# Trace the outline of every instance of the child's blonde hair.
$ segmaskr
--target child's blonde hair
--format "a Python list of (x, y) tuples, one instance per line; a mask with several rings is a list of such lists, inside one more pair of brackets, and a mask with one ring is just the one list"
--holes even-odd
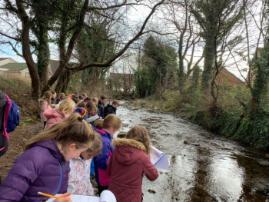
[(146, 153), (148, 153), (149, 155), (150, 149), (150, 140), (149, 133), (147, 129), (141, 126), (136, 126), (134, 127), (128, 131), (127, 135), (126, 136), (127, 139), (133, 139), (140, 142), (144, 145), (146, 149)]
[(59, 143), (64, 146), (71, 143), (75, 143), (77, 146), (77, 148), (87, 147), (91, 147), (93, 142), (95, 138), (95, 133), (94, 131), (88, 123), (82, 119), (82, 117), (75, 113), (70, 116), (70, 117), (63, 121), (57, 124), (56, 124), (50, 128), (41, 132), (37, 135), (32, 138), (27, 144), (25, 148), (27, 149), (29, 148), (36, 143), (49, 140), (53, 140)]
[(98, 120), (94, 121), (94, 126), (97, 128), (102, 129), (103, 128), (103, 124), (104, 120), (102, 119), (96, 119)]
[(99, 101), (97, 97), (94, 97), (92, 100), (93, 103), (97, 106), (98, 105), (98, 101)]
[(117, 130), (119, 130), (121, 127), (121, 123), (122, 123), (119, 117), (118, 117), (114, 114), (110, 114), (106, 116), (103, 122), (103, 128), (106, 129), (113, 128)]
[(76, 106), (75, 102), (72, 99), (68, 98), (60, 102), (58, 109), (60, 111), (64, 113), (65, 114), (69, 114), (73, 113)]

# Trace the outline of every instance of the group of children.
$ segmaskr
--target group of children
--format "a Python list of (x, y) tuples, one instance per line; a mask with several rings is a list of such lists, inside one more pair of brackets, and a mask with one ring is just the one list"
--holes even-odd
[(40, 192), (55, 194), (60, 194), (57, 200), (62, 201), (71, 201), (69, 193), (83, 195), (96, 195), (91, 180), (91, 173), (93, 173), (97, 184), (98, 194), (107, 189), (111, 191), (115, 196), (118, 202), (140, 202), (143, 200), (142, 193), (142, 179), (144, 175), (150, 180), (155, 180), (158, 176), (158, 171), (150, 161), (149, 155), (150, 149), (150, 140), (148, 131), (144, 127), (136, 126), (130, 130), (124, 138), (114, 138), (115, 134), (121, 129), (121, 120), (116, 114), (116, 110), (119, 105), (117, 101), (113, 101), (111, 106), (106, 104), (106, 98), (102, 95), (99, 101), (96, 97), (91, 99), (84, 94), (80, 95), (76, 94), (68, 96), (61, 94), (58, 98), (54, 92), (46, 92), (43, 98), (40, 102), (41, 110), (41, 118), (44, 124), (44, 129), (27, 143), (24, 153), (20, 156), (17, 159), (5, 180), (0, 186), (0, 201), (21, 201), (25, 202), (36, 201), (45, 201), (47, 198), (38, 194)]

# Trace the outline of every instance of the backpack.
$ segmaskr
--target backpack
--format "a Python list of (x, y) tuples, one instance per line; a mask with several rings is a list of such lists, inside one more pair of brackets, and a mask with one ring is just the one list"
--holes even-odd
[(1, 123), (2, 127), (2, 131), (0, 131), (0, 156), (4, 155), (8, 149), (8, 145), (9, 135), (8, 133), (14, 131), (15, 129), (19, 124), (19, 119), (20, 115), (19, 108), (15, 102), (13, 101), (6, 95), (5, 97), (6, 103), (6, 104), (4, 107), (4, 113), (0, 115), (3, 116), (3, 123)]
[(7, 132), (9, 133), (15, 130), (15, 128), (19, 125), (20, 119), (20, 111), (18, 106), (13, 100), (11, 106), (11, 107), (9, 111), (7, 125)]

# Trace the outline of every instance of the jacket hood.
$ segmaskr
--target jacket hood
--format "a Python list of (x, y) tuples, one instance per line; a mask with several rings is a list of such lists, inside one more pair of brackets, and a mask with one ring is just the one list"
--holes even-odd
[(132, 139), (122, 138), (120, 138), (113, 141), (114, 146), (115, 144), (116, 150), (117, 152), (115, 157), (118, 162), (125, 165), (130, 165), (134, 163), (136, 163), (139, 158), (139, 156), (137, 156), (137, 150), (140, 150), (145, 152), (146, 150), (145, 146), (142, 143)]
[(64, 113), (63, 113), (56, 109), (50, 108), (49, 108), (44, 112), (44, 116), (48, 119), (53, 118), (60, 118), (64, 119), (65, 117)]
[(101, 135), (102, 136), (106, 136), (110, 137), (111, 140), (112, 136), (110, 133), (103, 129), (95, 128), (95, 131)]
[(60, 161), (58, 162), (63, 162), (65, 161), (64, 157), (61, 153), (56, 144), (57, 143), (51, 140), (47, 140), (49, 141), (45, 141), (39, 142), (33, 145), (33, 146), (37, 146), (48, 149), (51, 154), (57, 159)]

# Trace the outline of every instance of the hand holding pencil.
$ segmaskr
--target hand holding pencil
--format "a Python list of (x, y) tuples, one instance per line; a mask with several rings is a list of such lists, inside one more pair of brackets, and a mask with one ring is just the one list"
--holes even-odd
[(71, 198), (71, 194), (70, 193), (60, 194), (54, 195), (46, 193), (40, 192), (38, 192), (38, 194), (49, 198), (56, 199), (53, 201), (58, 202), (72, 202)]

